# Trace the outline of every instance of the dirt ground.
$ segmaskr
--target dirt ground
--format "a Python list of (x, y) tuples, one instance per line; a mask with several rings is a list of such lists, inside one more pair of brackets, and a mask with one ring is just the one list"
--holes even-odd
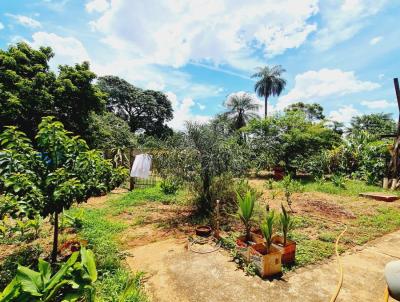
[[(147, 272), (146, 289), (153, 301), (162, 302), (178, 301), (183, 302), (206, 302), (253, 301), (278, 301), (305, 302), (329, 301), (336, 287), (338, 279), (338, 273), (336, 260), (332, 259), (319, 264), (302, 268), (286, 274), (279, 280), (263, 280), (257, 277), (246, 276), (243, 271), (237, 269), (230, 256), (223, 250), (208, 254), (198, 254), (188, 251), (186, 240), (180, 240), (168, 239), (129, 250), (128, 265), (135, 271), (139, 270)], [(382, 298), (385, 285), (383, 274), (384, 265), (388, 262), (400, 258), (400, 230), (372, 242), (363, 247), (350, 251), (341, 257), (344, 269), (344, 281), (342, 289), (336, 301), (378, 301)]]

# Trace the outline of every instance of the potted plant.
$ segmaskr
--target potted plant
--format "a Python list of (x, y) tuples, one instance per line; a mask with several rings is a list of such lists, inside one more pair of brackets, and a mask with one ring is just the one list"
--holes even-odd
[(267, 215), (265, 222), (261, 224), (260, 228), (263, 235), (265, 239), (265, 243), (258, 243), (251, 246), (249, 250), (249, 254), (250, 260), (256, 268), (261, 277), (266, 277), (281, 273), (282, 269), (281, 264), (281, 254), (279, 249), (272, 245), (273, 231), (273, 227), (275, 215), (275, 211), (270, 211)]
[(283, 236), (276, 235), (272, 238), (272, 242), (274, 246), (280, 250), (282, 255), (282, 264), (290, 264), (294, 263), (295, 259), (296, 249), (296, 242), (288, 239), (288, 233), (293, 226), (293, 221), (291, 217), (288, 213), (283, 205), (281, 205), (282, 211), (280, 215), (280, 225)]
[(277, 180), (282, 180), (284, 178), (285, 174), (285, 162), (283, 161), (279, 161), (279, 163), (273, 168), (274, 174), (274, 179)]
[(236, 241), (236, 248), (239, 254), (241, 254), (247, 262), (249, 260), (249, 256), (248, 247), (254, 243), (258, 242), (257, 238), (251, 233), (251, 224), (250, 224), (253, 213), (255, 202), (257, 197), (255, 193), (250, 190), (249, 189), (243, 197), (237, 192), (236, 193), (239, 206), (238, 211), (238, 215), (240, 219), (243, 223), (245, 230), (245, 235), (239, 237)]

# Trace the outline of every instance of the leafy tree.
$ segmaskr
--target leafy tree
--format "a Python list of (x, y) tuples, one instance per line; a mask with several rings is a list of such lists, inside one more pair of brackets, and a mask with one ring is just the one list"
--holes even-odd
[(45, 117), (40, 124), (38, 133), (35, 141), (37, 148), (35, 150), (31, 142), (23, 132), (18, 131), (16, 127), (10, 125), (0, 136), (0, 142), (2, 149), (0, 153), (0, 189), (10, 201), (5, 205), (0, 205), (0, 209), (4, 210), (0, 215), (9, 214), (16, 218), (27, 216), (32, 217), (38, 212), (43, 218), (53, 214), (54, 219), (54, 230), (52, 260), (56, 261), (58, 242), (58, 216), (64, 209), (68, 209), (75, 202), (84, 202), (91, 196), (105, 192), (120, 184), (125, 177), (122, 169), (113, 170), (111, 162), (103, 159), (100, 153), (89, 149), (85, 141), (65, 130), (61, 122), (54, 122), (54, 117)]
[(0, 49), (0, 130), (7, 125), (16, 125), (30, 137), (34, 138), (34, 131), (37, 127), (43, 114), (50, 114), (54, 106), (54, 95), (56, 87), (56, 75), (49, 70), (48, 62), (54, 55), (51, 49), (42, 47), (38, 50), (34, 50), (27, 43), (20, 43), (10, 46), (6, 51)]
[(166, 96), (161, 92), (150, 90), (143, 90), (134, 86), (121, 78), (114, 76), (106, 76), (98, 78), (98, 85), (103, 92), (107, 93), (108, 97), (107, 102), (107, 108), (118, 116), (127, 121), (133, 133), (142, 129), (146, 134), (161, 137), (171, 134), (171, 130), (165, 123), (173, 118), (173, 111), (171, 103)]
[(236, 93), (229, 95), (224, 105), (228, 109), (226, 115), (231, 118), (236, 129), (239, 129), (245, 126), (249, 120), (258, 117), (257, 112), (259, 106), (251, 95), (247, 93)]
[(304, 162), (313, 155), (325, 149), (329, 149), (340, 141), (340, 137), (330, 129), (325, 126), (323, 122), (313, 123), (307, 119), (305, 114), (300, 111), (289, 111), (281, 115), (276, 115), (263, 120), (252, 120), (244, 130), (248, 134), (250, 139), (249, 143), (256, 157), (256, 161), (259, 169), (267, 168), (271, 168), (276, 165), (283, 165), (290, 172), (302, 167)]
[(323, 113), (323, 107), (319, 104), (315, 103), (311, 104), (306, 104), (302, 102), (298, 102), (288, 106), (285, 110), (286, 111), (301, 111), (305, 113), (307, 118), (311, 121), (314, 121), (323, 120), (325, 117)]
[(96, 76), (89, 68), (89, 62), (83, 62), (72, 67), (67, 65), (59, 66), (59, 74), (56, 83), (56, 88), (54, 102), (56, 118), (64, 124), (67, 129), (75, 134), (80, 135), (84, 137), (85, 131), (89, 126), (89, 116), (92, 112), (97, 113), (102, 113), (105, 109), (105, 94), (101, 92), (99, 88), (92, 84)]
[(365, 131), (373, 135), (390, 134), (394, 134), (396, 131), (396, 124), (389, 113), (375, 113), (371, 114), (367, 114), (353, 117), (351, 121), (351, 125), (348, 132), (353, 133), (363, 131)]
[(257, 78), (258, 80), (255, 85), (254, 89), (258, 96), (265, 98), (265, 119), (267, 116), (268, 111), (267, 107), (268, 103), (268, 99), (271, 95), (274, 96), (279, 96), (285, 88), (286, 84), (286, 80), (282, 78), (282, 75), (286, 70), (282, 68), (283, 67), (279, 65), (270, 67), (268, 66), (258, 68), (257, 72), (252, 75), (252, 78)]
[(137, 145), (137, 140), (134, 134), (130, 130), (128, 123), (111, 112), (106, 112), (100, 115), (93, 113), (90, 114), (89, 119), (87, 133), (86, 135), (88, 143), (91, 147), (99, 149), (107, 149), (122, 148)]
[(78, 64), (73, 67), (61, 66), (57, 77), (49, 68), (48, 62), (54, 55), (50, 47), (42, 47), (37, 50), (32, 48), (27, 44), (22, 42), (11, 46), (6, 50), (0, 50), (0, 130), (9, 125), (16, 125), (33, 140), (38, 125), (43, 116), (54, 115), (65, 124), (67, 129), (77, 134), (83, 134), (88, 125), (87, 121), (88, 115), (91, 111), (98, 112), (102, 111), (104, 106), (104, 95), (92, 83), (96, 76), (89, 69), (89, 63)]

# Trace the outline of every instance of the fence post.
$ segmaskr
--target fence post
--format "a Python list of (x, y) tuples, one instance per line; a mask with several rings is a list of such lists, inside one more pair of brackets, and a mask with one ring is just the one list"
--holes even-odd
[(133, 165), (134, 156), (133, 155), (132, 148), (129, 148), (129, 176), (130, 184), (129, 189), (131, 192), (134, 188), (135, 182), (134, 184), (134, 179), (135, 178), (131, 177), (130, 173)]

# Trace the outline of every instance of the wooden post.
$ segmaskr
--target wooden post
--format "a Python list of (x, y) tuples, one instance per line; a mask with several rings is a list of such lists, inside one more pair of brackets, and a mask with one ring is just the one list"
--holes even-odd
[(214, 237), (218, 239), (220, 239), (219, 226), (219, 213), (220, 201), (218, 200), (216, 200), (216, 224), (214, 233)]
[(135, 183), (134, 182), (134, 178), (130, 176), (130, 172), (132, 168), (134, 160), (134, 158), (132, 148), (129, 148), (129, 173), (130, 185), (129, 189), (131, 192), (134, 188)]
[(394, 78), (394, 84), (396, 95), (399, 111), (398, 123), (397, 132), (397, 136), (399, 136), (400, 134), (400, 93), (399, 82), (398, 78)]

